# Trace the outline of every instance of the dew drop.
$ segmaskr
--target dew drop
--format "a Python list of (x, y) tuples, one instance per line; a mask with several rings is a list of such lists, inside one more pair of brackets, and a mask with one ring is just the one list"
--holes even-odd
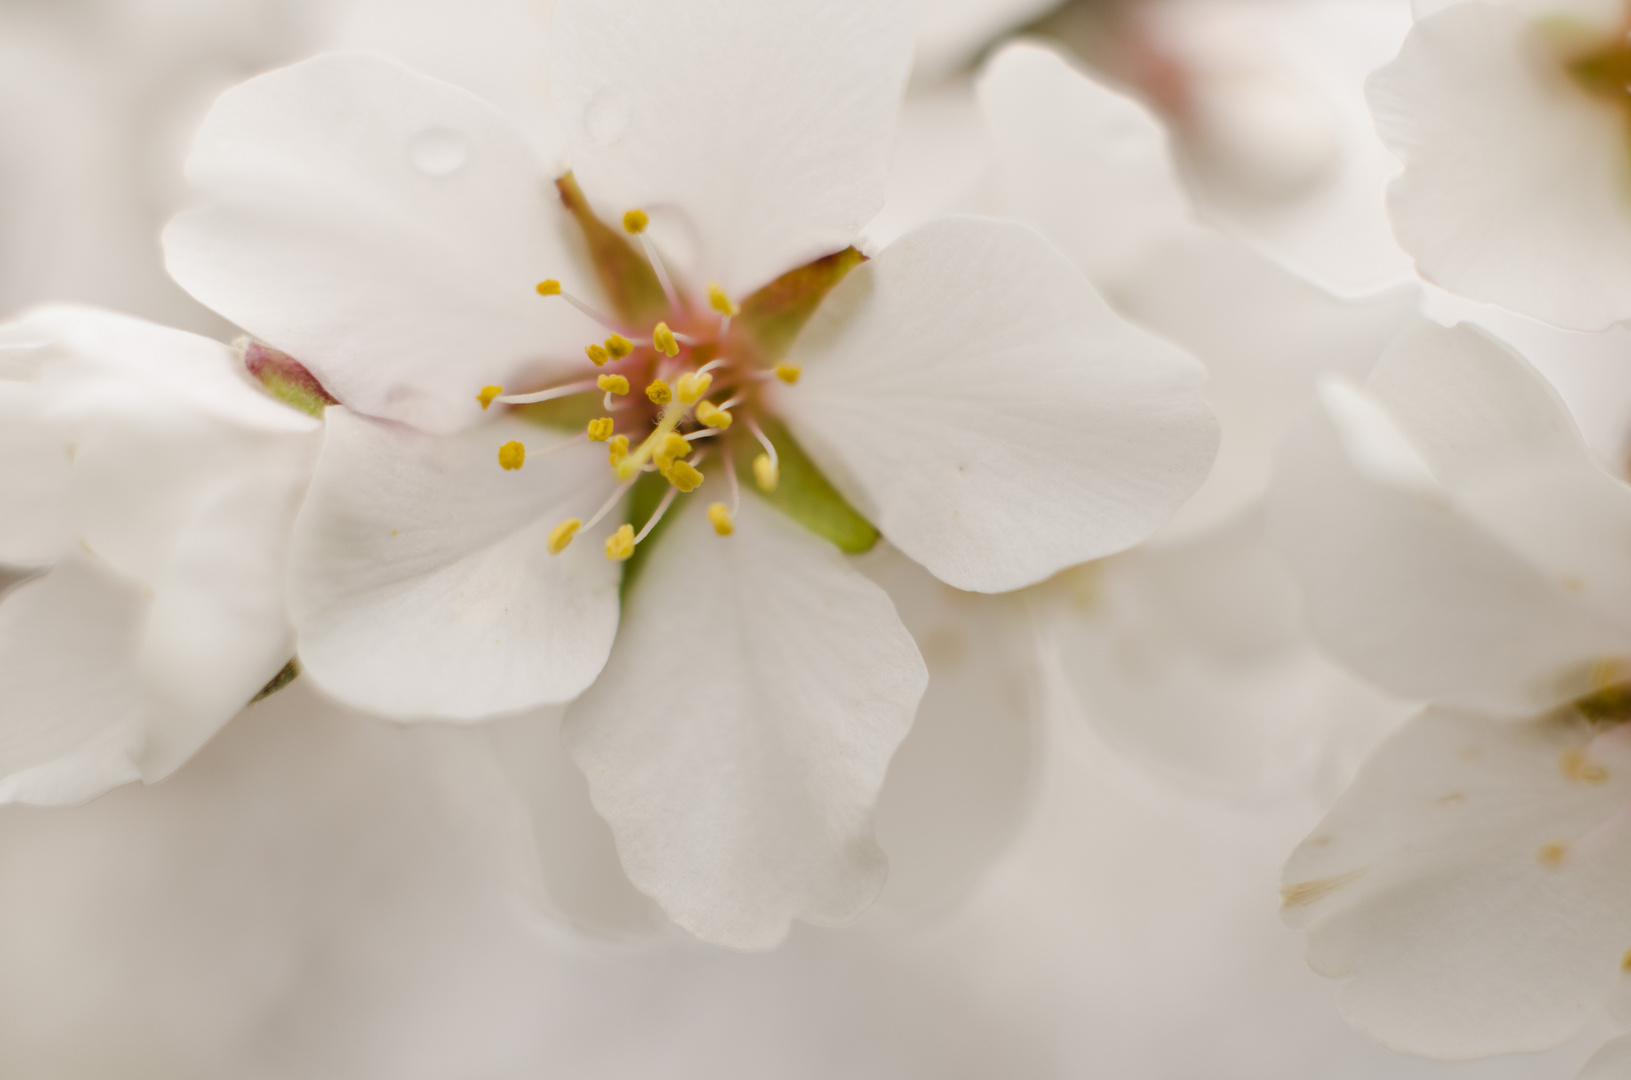
[(628, 125), (630, 113), (626, 92), (620, 84), (610, 84), (598, 91), (590, 101), (584, 112), (584, 125), (590, 140), (603, 147), (610, 144), (621, 136)]
[(425, 175), (433, 177), (449, 176), (463, 168), (470, 158), (470, 147), (468, 141), (462, 133), (448, 128), (435, 128), (423, 132), (414, 137), (410, 144), (409, 155), (412, 165)]

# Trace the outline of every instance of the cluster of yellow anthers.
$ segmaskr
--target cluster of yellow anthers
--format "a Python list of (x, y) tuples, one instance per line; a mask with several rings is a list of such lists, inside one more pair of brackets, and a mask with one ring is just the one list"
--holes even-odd
[[(651, 333), (658, 369), (643, 391), (650, 404), (659, 407), (653, 430), (634, 446), (628, 434), (617, 433), (613, 415), (589, 419), (586, 432), (551, 450), (584, 440), (607, 443), (609, 462), (621, 484), (608, 501), (587, 523), (576, 517), (561, 522), (549, 533), (546, 547), (552, 555), (563, 551), (583, 528), (592, 528), (615, 506), (643, 473), (656, 471), (671, 485), (638, 536), (629, 522), (622, 525), (605, 541), (606, 558), (626, 561), (667, 510), (676, 493), (691, 493), (705, 478), (697, 466), (707, 450), (693, 457), (694, 441), (726, 432), (734, 421), (730, 408), (742, 399), (735, 397), (720, 404), (706, 399), (717, 369), (730, 367), (722, 357), (679, 375), (672, 386), (662, 377), (661, 362), (679, 355), (682, 341), (692, 343), (695, 339), (674, 333), (666, 322), (658, 322)], [(631, 383), (625, 374), (605, 373), (593, 378), (530, 394), (504, 396), (503, 387), (485, 386), (476, 397), (485, 411), (495, 400), (508, 404), (523, 404), (596, 391), (603, 393), (607, 412), (618, 410), (612, 399), (630, 394)], [(774, 492), (780, 480), (776, 449), (750, 417), (747, 425), (764, 450), (752, 461), (756, 484), (765, 492)], [(633, 209), (623, 216), (626, 231), (640, 240), (673, 308), (679, 310), (678, 299), (654, 249), (644, 234), (649, 219), (643, 211)], [(630, 339), (615, 331), (603, 342), (586, 346), (585, 353), (596, 368), (628, 358), (637, 348)], [(726, 340), (731, 318), (741, 310), (717, 284), (708, 288), (709, 305), (720, 318), (716, 344)], [(536, 291), (546, 297), (559, 297), (610, 329), (612, 321), (563, 290), (558, 280), (550, 279), (537, 284)], [(717, 534), (725, 537), (734, 531), (735, 476), (729, 474), (734, 504), (710, 503), (708, 517)], [(525, 445), (511, 440), (498, 449), (498, 464), (507, 471), (519, 470), (526, 461)], [(800, 367), (784, 363), (774, 369), (775, 377), (788, 384), (798, 381)]]

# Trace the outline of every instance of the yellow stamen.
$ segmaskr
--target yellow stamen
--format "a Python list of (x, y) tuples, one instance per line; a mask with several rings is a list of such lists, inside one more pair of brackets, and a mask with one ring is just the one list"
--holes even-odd
[(725, 504), (721, 502), (714, 502), (708, 506), (708, 516), (717, 534), (721, 536), (727, 536), (732, 534), (734, 530), (734, 525), (731, 513)]
[(677, 355), (679, 348), (678, 342), (673, 333), (665, 322), (659, 322), (653, 330), (653, 345), (656, 350), (670, 357)]
[(629, 441), (627, 435), (616, 435), (608, 441), (609, 461), (612, 466), (616, 467), (627, 457), (629, 449)]
[(483, 388), (477, 396), (483, 410), (487, 409), (493, 400), (503, 392), (503, 388), (499, 386), (492, 386), (490, 385)]
[(617, 395), (627, 394), (630, 388), (629, 382), (625, 376), (613, 374), (605, 374), (598, 377), (597, 386), (603, 391)]
[(696, 405), (695, 414), (697, 420), (706, 426), (723, 430), (729, 427), (732, 421), (732, 414), (728, 411), (719, 408), (709, 401), (701, 401)]
[(712, 381), (712, 375), (706, 372), (685, 374), (678, 381), (678, 395), (681, 403), (687, 405), (693, 404), (706, 393)]
[(790, 385), (797, 382), (801, 374), (802, 368), (798, 365), (782, 363), (775, 368), (775, 375), (782, 381)]
[(633, 528), (630, 524), (624, 523), (605, 542), (605, 552), (607, 559), (615, 561), (625, 561), (631, 557), (635, 549)]
[(773, 493), (777, 488), (779, 481), (779, 469), (777, 464), (771, 461), (768, 455), (762, 453), (753, 460), (753, 471), (756, 482), (761, 491), (767, 494)]
[(686, 439), (679, 435), (671, 432), (666, 435), (654, 451), (653, 459), (660, 469), (668, 469), (675, 460), (681, 459), (689, 455), (692, 449), (691, 445)]
[(525, 447), (520, 441), (511, 441), (502, 445), (498, 451), (498, 461), (502, 468), (508, 471), (518, 470), (523, 466), (525, 457)]
[(629, 339), (617, 334), (613, 334), (604, 341), (604, 347), (613, 360), (620, 360), (630, 355), (633, 350), (633, 344)]
[(552, 555), (557, 555), (570, 545), (582, 524), (581, 520), (577, 518), (569, 518), (560, 523), (549, 533), (546, 543), (547, 550)]
[(589, 359), (597, 366), (603, 366), (612, 359), (610, 352), (604, 347), (598, 344), (591, 344), (585, 347), (585, 351)]
[(547, 296), (560, 295), (563, 290), (559, 281), (555, 279), (548, 279), (536, 285), (536, 290), (540, 295)]
[(728, 317), (733, 316), (739, 313), (739, 307), (733, 303), (721, 287), (717, 284), (711, 284), (708, 289), (708, 297), (710, 305), (715, 311)]
[(654, 404), (665, 405), (671, 401), (673, 396), (669, 386), (663, 381), (659, 379), (649, 383), (645, 390), (646, 395)]
[(623, 217), (623, 224), (626, 231), (630, 234), (638, 234), (644, 231), (650, 222), (648, 216), (643, 210), (636, 208), (626, 212)]
[(588, 421), (587, 432), (589, 440), (593, 442), (604, 442), (611, 438), (614, 428), (614, 423), (612, 417), (601, 417)]
[(689, 493), (702, 483), (704, 476), (696, 468), (686, 461), (675, 461), (670, 467), (662, 471), (662, 475), (676, 488), (683, 493)]

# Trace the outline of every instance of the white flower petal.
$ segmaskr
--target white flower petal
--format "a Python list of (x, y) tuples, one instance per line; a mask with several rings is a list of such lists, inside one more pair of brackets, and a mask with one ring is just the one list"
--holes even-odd
[(1631, 910), (1623, 902), (1631, 881), (1625, 806), (1631, 798), (1631, 727), (1603, 730), (1569, 713), (1505, 725), (1453, 710), (1429, 710), (1413, 720), (1375, 754), (1347, 792), (1287, 864), (1283, 893), (1288, 920), (1308, 927), (1308, 960), (1321, 974), (1347, 979), (1340, 1001), (1350, 1023), (1396, 1050), (1438, 1057), (1459, 1058), (1544, 1049), (1569, 1037), (1596, 1012), (1618, 976), (1631, 930)]
[(930, 681), (909, 733), (894, 756), (877, 805), (877, 837), (889, 860), (889, 877), (877, 908), (898, 912), (934, 912), (965, 896), (1012, 843), (1030, 811), (1039, 781), (1045, 698), (1036, 631), (1023, 598), (991, 597), (952, 589), (885, 543), (856, 560), (856, 566), (885, 589), (922, 653)]
[(558, 0), (551, 35), (550, 85), (576, 177), (603, 220), (614, 221), (636, 206), (651, 213), (653, 232), (673, 254), (700, 252), (699, 279), (717, 281), (738, 298), (792, 267), (846, 247), (882, 206), (891, 132), (910, 61), (916, 4), (894, 0), (707, 0), (682, 5), (648, 0)]
[(46, 805), (79, 804), (140, 776), (137, 760), (150, 714), (137, 669), (135, 650), (148, 604), (140, 588), (109, 573), (92, 560), (69, 557), (44, 576), (21, 584), (0, 597), (0, 803), (19, 802)]
[(189, 758), (294, 656), (294, 634), (284, 610), (284, 591), (291, 527), (312, 470), (309, 460), (290, 460), (280, 474), (268, 468), (221, 487), (187, 523), (164, 571), (153, 585), (154, 599), (143, 635), (139, 657), (143, 686), (151, 696), (153, 717), (140, 760), (144, 781), (161, 780)]
[[(1310, 630), (1337, 659), (1401, 697), (1447, 701), (1511, 715), (1529, 714), (1591, 690), (1588, 670), (1595, 659), (1631, 655), (1631, 631), (1602, 617), (1455, 506), (1449, 491), (1394, 479), (1376, 454), (1368, 465), (1351, 455), (1356, 433), (1340, 431), (1366, 418), (1356, 412), (1344, 416), (1315, 410), (1292, 424), (1279, 450), (1269, 501), (1271, 535), (1289, 560), (1305, 597)], [(1388, 420), (1378, 405), (1369, 419)]]
[(1631, 625), (1631, 563), (1623, 555), (1631, 546), (1631, 487), (1609, 474), (1593, 459), (1560, 396), (1522, 357), (1482, 332), (1467, 326), (1446, 330), (1424, 324), (1399, 337), (1382, 356), (1366, 386), (1387, 408), (1456, 501), (1457, 508), (1486, 527), (1558, 583), (1608, 618)]
[(1268, 542), (1259, 508), (1177, 543), (1145, 546), (1068, 572), (1044, 585), (1056, 609), (1058, 654), (1063, 675), (1089, 721), (1119, 749), (1153, 772), (1170, 776), (1187, 791), (1213, 794), (1232, 803), (1290, 805), (1338, 793), (1371, 745), (1412, 710), (1320, 656), (1302, 625), (1295, 584)]
[(1424, 277), (1460, 294), (1574, 329), (1598, 329), (1631, 315), (1631, 204), (1625, 196), (1631, 181), (1624, 112), (1614, 104), (1594, 101), (1569, 80), (1560, 55), (1520, 13), (1483, 3), (1465, 3), (1418, 21), (1394, 62), (1371, 76), (1369, 97), (1382, 137), (1407, 166), (1389, 190), (1389, 207), (1396, 234)]
[(0, 375), (0, 506), (7, 508), (0, 516), (0, 562), (23, 566), (48, 564), (60, 556), (74, 541), (68, 502), (69, 458), (63, 437), (44, 415), (44, 396), (38, 387), (27, 382), (6, 380)]
[(987, 219), (950, 217), (908, 235), (840, 282), (795, 344), (792, 355), (806, 367), (798, 385), (775, 389), (773, 403), (833, 483), (902, 551), (954, 587), (1000, 592), (1037, 582), (1064, 567), (1124, 549), (1149, 535), (1198, 487), (1217, 449), (1217, 424), (1199, 395), (1202, 368), (1187, 355), (1119, 319), (1061, 254), (1024, 225)]
[[(342, 701), (396, 718), (469, 719), (573, 698), (596, 678), (617, 631), (619, 567), (605, 558), (598, 540), (586, 535), (556, 557), (545, 549), (547, 533), (568, 516), (586, 520), (616, 487), (601, 447), (586, 444), (544, 457), (539, 452), (567, 435), (507, 418), (451, 436), (435, 437), (331, 407), (316, 477), (297, 522), (289, 593), (302, 663), (314, 681)], [(496, 449), (512, 439), (529, 446), (534, 456), (519, 472), (500, 469)]]
[(977, 83), (980, 106), (998, 151), (1005, 210), (1038, 228), (1073, 259), (1079, 268), (1101, 287), (1130, 260), (1171, 235), (1190, 227), (1189, 199), (1178, 179), (1164, 126), (1143, 105), (1092, 80), (1050, 48), (1024, 42), (1003, 47), (983, 67)]
[(596, 294), (587, 276), (576, 271), (550, 170), (506, 117), (474, 96), (380, 57), (326, 56), (259, 77), (222, 95), (205, 121), (189, 164), (189, 177), (210, 199), (203, 207), (180, 215), (165, 232), (166, 257), (171, 274), (195, 297), (309, 367), (335, 396), (353, 409), (439, 431), (455, 430), (481, 416), (475, 396), (484, 385), (508, 385), (530, 370), (557, 368), (606, 331), (567, 305), (535, 294), (538, 281), (553, 277), (580, 296)]
[(1621, 1080), (1631, 1074), (1631, 1034), (1608, 1041), (1590, 1060), (1578, 1075), (1577, 1080)]
[(1148, 250), (1105, 288), (1108, 299), (1129, 319), (1193, 353), (1207, 368), (1203, 395), (1218, 417), (1222, 436), (1217, 459), (1204, 484), (1160, 533), (1164, 539), (1193, 534), (1225, 520), (1262, 496), (1270, 472), (1274, 445), (1287, 422), (1311, 395), (1320, 372), (1336, 372), (1362, 379), (1386, 345), (1413, 318), (1419, 290), (1402, 287), (1358, 300), (1341, 300), (1292, 275), (1238, 243), (1196, 230)]
[(833, 547), (749, 495), (741, 505), (732, 537), (717, 537), (699, 506), (686, 506), (658, 543), (629, 597), (627, 618), (602, 678), (570, 708), (563, 732), (568, 751), (588, 779), (595, 806), (612, 826), (625, 869), (634, 883), (657, 900), (674, 921), (706, 941), (741, 948), (769, 948), (783, 939), (794, 917), (822, 925), (846, 924), (872, 902), (885, 882), (886, 860), (873, 839), (872, 814), (890, 757), (906, 733), (928, 678), (923, 663), (885, 593), (854, 570)]

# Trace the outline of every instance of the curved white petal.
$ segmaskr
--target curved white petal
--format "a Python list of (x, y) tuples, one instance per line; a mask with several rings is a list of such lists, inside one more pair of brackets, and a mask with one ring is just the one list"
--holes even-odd
[(1591, 670), (1603, 658), (1631, 656), (1631, 630), (1603, 617), (1457, 506), (1382, 407), (1352, 408), (1371, 400), (1356, 390), (1326, 397), (1325, 405), (1294, 422), (1279, 449), (1269, 502), (1271, 532), (1303, 589), (1310, 630), (1336, 658), (1400, 696), (1444, 701), (1516, 716), (1546, 708), (1593, 689)]
[(1465, 3), (1418, 21), (1394, 62), (1372, 76), (1368, 93), (1381, 135), (1407, 166), (1389, 190), (1389, 207), (1396, 234), (1424, 277), (1458, 293), (1574, 329), (1598, 329), (1631, 315), (1631, 168), (1624, 111), (1613, 103), (1594, 101), (1568, 79), (1562, 54), (1519, 12), (1481, 3)]
[(890, 758), (906, 733), (928, 680), (922, 660), (885, 593), (854, 570), (836, 549), (749, 495), (741, 505), (732, 537), (717, 537), (699, 506), (677, 506), (680, 517), (664, 534), (628, 598), (628, 615), (602, 678), (569, 710), (563, 734), (569, 752), (588, 779), (595, 806), (612, 826), (624, 866), (634, 884), (655, 898), (674, 921), (706, 941), (739, 948), (766, 949), (783, 940), (794, 917), (825, 925), (847, 924), (875, 899), (885, 880), (885, 858), (873, 838), (872, 815)]
[(1262, 497), (1270, 472), (1274, 446), (1289, 419), (1312, 395), (1319, 374), (1332, 371), (1362, 379), (1388, 343), (1412, 320), (1419, 298), (1416, 288), (1401, 287), (1361, 299), (1341, 300), (1296, 277), (1237, 243), (1196, 229), (1152, 248), (1120, 273), (1106, 289), (1107, 298), (1130, 320), (1193, 353), (1207, 368), (1203, 395), (1218, 417), (1222, 433), (1218, 456), (1205, 482), (1160, 533), (1163, 539), (1188, 536), (1220, 523)]
[(980, 106), (997, 149), (1005, 210), (1038, 228), (1101, 288), (1128, 262), (1171, 235), (1190, 227), (1189, 200), (1177, 175), (1164, 125), (1142, 105), (1082, 74), (1052, 48), (1022, 42), (1001, 48), (983, 67), (977, 83)]
[(1599, 728), (1569, 713), (1504, 725), (1454, 710), (1429, 710), (1413, 720), (1376, 753), (1318, 828), (1294, 853), (1285, 871), (1283, 894), (1288, 921), (1308, 927), (1308, 961), (1321, 974), (1346, 979), (1340, 1003), (1351, 1024), (1394, 1049), (1437, 1057), (1460, 1058), (1542, 1049), (1566, 1039), (1596, 1013), (1618, 977), (1631, 931), (1631, 910), (1623, 901), (1631, 887), (1627, 804), (1631, 799), (1631, 727)]
[(550, 86), (576, 177), (603, 220), (614, 221), (636, 206), (650, 212), (654, 236), (683, 264), (694, 251), (699, 285), (714, 279), (739, 297), (799, 264), (846, 247), (882, 206), (892, 127), (911, 57), (915, 4), (898, 0), (704, 0), (683, 4), (655, 4), (639, 0), (558, 0), (550, 43)]
[(892, 759), (879, 799), (876, 820), (878, 842), (889, 859), (889, 878), (877, 905), (880, 910), (913, 913), (939, 912), (969, 893), (1014, 841), (1032, 808), (1040, 781), (1045, 699), (1037, 633), (1022, 597), (971, 594), (951, 588), (885, 543), (856, 560), (856, 566), (884, 588), (919, 648), (928, 671), (928, 685), (909, 733)]
[(1524, 358), (1479, 330), (1464, 326), (1447, 330), (1423, 324), (1400, 336), (1381, 357), (1366, 387), (1386, 408), (1454, 498), (1458, 509), (1493, 532), (1540, 570), (1607, 618), (1631, 627), (1631, 562), (1623, 554), (1631, 548), (1631, 487), (1604, 470), (1592, 457), (1559, 394)]
[(505, 116), (472, 95), (376, 56), (325, 56), (254, 79), (222, 95), (201, 128), (187, 172), (208, 201), (174, 220), (165, 232), (166, 263), (176, 280), (202, 302), (303, 363), (348, 407), (436, 431), (454, 430), (480, 417), (476, 392), (576, 358), (582, 346), (606, 331), (564, 303), (537, 296), (534, 285), (554, 277), (581, 296), (594, 296), (588, 275), (577, 271), (549, 169)]
[(264, 468), (224, 485), (203, 502), (186, 525), (153, 589), (153, 603), (143, 632), (139, 660), (144, 688), (151, 697), (153, 714), (140, 759), (144, 781), (155, 782), (178, 768), (294, 656), (294, 634), (285, 613), (284, 590), (292, 524), (305, 492), (317, 446), (308, 456), (285, 461), (282, 469)]
[(1620, 1080), (1631, 1075), (1631, 1034), (1608, 1041), (1590, 1060), (1578, 1075), (1577, 1080)]
[(1121, 550), (1150, 535), (1200, 484), (1217, 448), (1217, 424), (1198, 393), (1203, 370), (1190, 356), (1120, 320), (1060, 253), (1023, 224), (977, 218), (948, 218), (911, 233), (850, 274), (825, 301), (791, 352), (806, 368), (798, 385), (776, 389), (772, 402), (835, 485), (901, 550), (952, 586), (988, 593), (1033, 584), (1064, 567)]
[[(466, 720), (573, 698), (596, 678), (617, 631), (619, 566), (605, 559), (598, 536), (583, 536), (558, 556), (547, 553), (547, 533), (568, 516), (586, 520), (616, 487), (600, 446), (582, 445), (544, 457), (540, 452), (567, 435), (507, 418), (451, 436), (432, 436), (331, 406), (316, 476), (296, 524), (289, 597), (302, 663), (314, 682), (342, 701), (399, 719), (438, 718)], [(514, 439), (529, 447), (533, 457), (517, 472), (498, 465), (498, 447)]]
[(67, 440), (45, 416), (44, 396), (38, 386), (0, 376), (0, 507), (0, 562), (23, 566), (48, 564), (60, 556), (74, 541), (67, 496), (70, 465)]
[(79, 804), (140, 776), (137, 762), (150, 712), (136, 662), (136, 649), (148, 604), (139, 587), (112, 574), (89, 559), (70, 557), (41, 577), (15, 587), (0, 598), (0, 803), (18, 802), (45, 805)]

